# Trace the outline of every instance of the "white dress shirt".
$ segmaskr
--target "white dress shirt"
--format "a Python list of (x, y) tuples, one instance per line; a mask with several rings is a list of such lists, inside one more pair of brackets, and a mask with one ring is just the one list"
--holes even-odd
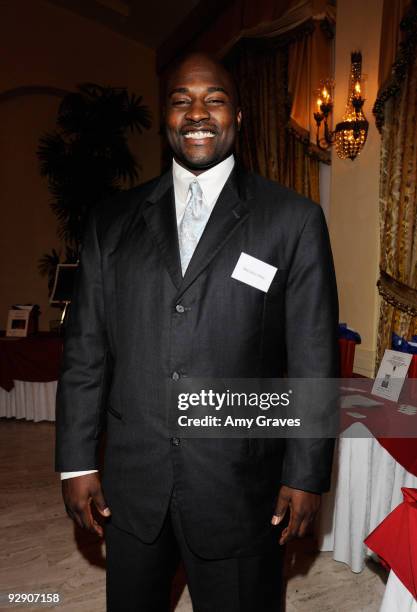
[(183, 217), (188, 200), (190, 183), (197, 180), (202, 190), (205, 205), (212, 211), (217, 200), (234, 166), (234, 155), (230, 156), (212, 168), (204, 172), (197, 176), (173, 160), (173, 178), (177, 225), (179, 226)]
[[(235, 162), (233, 154), (212, 168), (202, 173), (197, 176), (177, 163), (174, 158), (172, 167), (177, 227), (181, 222), (189, 198), (189, 186), (192, 181), (197, 180), (201, 188), (205, 205), (209, 208), (211, 213), (224, 186), (234, 166)], [(61, 479), (65, 479), (84, 475), (96, 472), (98, 470), (84, 470), (86, 471), (64, 472), (61, 473)]]

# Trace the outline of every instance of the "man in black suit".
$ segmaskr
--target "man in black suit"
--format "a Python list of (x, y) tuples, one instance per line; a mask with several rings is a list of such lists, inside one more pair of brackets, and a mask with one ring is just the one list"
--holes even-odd
[[(168, 425), (170, 414), (167, 387), (184, 377), (227, 378), (308, 378), (337, 376), (337, 294), (327, 229), (320, 206), (279, 185), (243, 171), (234, 160), (233, 147), (242, 119), (232, 78), (222, 66), (205, 55), (191, 54), (181, 61), (170, 75), (166, 89), (166, 133), (174, 155), (173, 167), (161, 177), (121, 194), (92, 214), (86, 231), (76, 289), (67, 326), (64, 358), (57, 399), (57, 470), (63, 473), (63, 495), (68, 513), (79, 525), (103, 535), (91, 512), (92, 501), (106, 518), (107, 576), (108, 611), (168, 611), (169, 589), (179, 558), (183, 560), (195, 612), (277, 612), (280, 608), (282, 545), (291, 538), (304, 535), (319, 507), (320, 494), (328, 489), (333, 446), (330, 440), (290, 439), (197, 439), (173, 437)], [(235, 271), (242, 252), (254, 258), (258, 270), (267, 264), (278, 269), (271, 283), (262, 291), (249, 279), (236, 279)], [(108, 421), (103, 482), (97, 473), (97, 446), (104, 417)]]

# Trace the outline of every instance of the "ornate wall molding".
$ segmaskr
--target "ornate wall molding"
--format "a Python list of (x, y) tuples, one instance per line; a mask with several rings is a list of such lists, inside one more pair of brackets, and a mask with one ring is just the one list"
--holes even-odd
[(413, 317), (417, 317), (417, 290), (414, 289), (405, 284), (398, 281), (382, 270), (380, 272), (380, 277), (377, 283), (378, 290), (382, 298), (397, 309)]
[(42, 95), (53, 96), (57, 97), (62, 98), (69, 93), (69, 90), (62, 89), (49, 86), (37, 85), (26, 85), (10, 89), (0, 93), (0, 103), (7, 101), (14, 98), (19, 97), (30, 95)]

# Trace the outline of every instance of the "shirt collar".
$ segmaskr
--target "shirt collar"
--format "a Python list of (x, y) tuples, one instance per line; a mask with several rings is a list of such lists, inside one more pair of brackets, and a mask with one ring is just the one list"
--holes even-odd
[(235, 161), (233, 154), (215, 166), (197, 176), (173, 160), (173, 179), (176, 199), (185, 204), (187, 197), (190, 183), (194, 180), (197, 180), (202, 190), (204, 199), (210, 207), (215, 203), (234, 166)]

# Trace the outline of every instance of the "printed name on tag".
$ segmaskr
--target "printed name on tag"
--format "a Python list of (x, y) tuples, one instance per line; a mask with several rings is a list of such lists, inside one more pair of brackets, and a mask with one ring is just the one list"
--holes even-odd
[(262, 291), (267, 292), (278, 268), (273, 266), (247, 254), (242, 252), (231, 276), (232, 278), (254, 287)]

